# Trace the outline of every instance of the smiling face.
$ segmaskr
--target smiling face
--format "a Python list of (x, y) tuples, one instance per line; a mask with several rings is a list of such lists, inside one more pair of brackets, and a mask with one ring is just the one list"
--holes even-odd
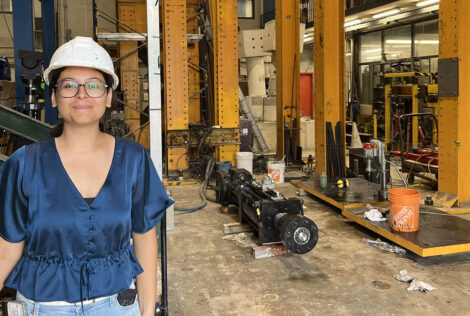
[[(99, 127), (99, 120), (105, 112), (106, 108), (111, 106), (112, 93), (110, 88), (100, 97), (96, 98), (90, 97), (85, 90), (85, 86), (79, 86), (78, 93), (73, 97), (66, 98), (61, 95), (56, 87), (51, 97), (52, 106), (57, 108), (64, 121), (64, 125), (77, 125), (82, 126), (86, 125)], [(83, 67), (68, 67), (61, 72), (57, 82), (59, 83), (65, 80), (66, 82), (73, 81), (79, 84), (84, 84), (87, 82), (99, 80), (104, 83), (105, 81), (102, 73), (96, 69)], [(97, 86), (93, 84), (88, 86), (93, 88)], [(73, 85), (67, 84), (67, 89)]]

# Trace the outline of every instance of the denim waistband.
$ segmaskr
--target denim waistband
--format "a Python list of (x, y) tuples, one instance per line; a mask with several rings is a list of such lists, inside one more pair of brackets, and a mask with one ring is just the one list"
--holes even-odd
[(29, 299), (25, 297), (18, 291), (17, 294), (17, 299), (22, 301), (26, 301), (32, 304), (33, 304), (37, 303), (41, 305), (56, 306), (78, 306), (85, 305), (98, 302), (112, 297), (113, 295), (109, 296), (92, 299), (83, 301), (83, 302), (70, 303), (65, 301), (61, 301), (43, 302), (37, 302)]

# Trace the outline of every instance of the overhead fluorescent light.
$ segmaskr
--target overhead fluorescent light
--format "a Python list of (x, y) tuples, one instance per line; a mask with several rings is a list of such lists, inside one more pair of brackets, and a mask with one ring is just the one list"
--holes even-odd
[[(386, 40), (385, 43), (388, 44), (410, 44), (413, 42), (410, 40)], [(415, 40), (415, 44), (439, 44), (439, 40)]]
[(348, 27), (359, 24), (362, 22), (362, 19), (354, 19), (356, 20), (349, 21), (344, 23), (344, 27)]
[(415, 40), (415, 43), (420, 44), (439, 44), (439, 40)]
[(438, 0), (427, 0), (419, 2), (416, 4), (418, 7), (422, 7), (438, 3), (440, 1)]
[(386, 40), (385, 43), (388, 44), (411, 44), (411, 40)]
[(373, 49), (365, 50), (364, 53), (380, 52), (383, 50), (380, 48), (376, 48), (378, 49)]
[(368, 60), (375, 59), (373, 60), (377, 59), (381, 59), (383, 57), (381, 55), (378, 55), (374, 56), (369, 56), (365, 58)]
[(345, 56), (347, 56), (347, 57), (352, 55), (350, 54), (352, 53), (346, 53)]
[(386, 11), (376, 14), (371, 17), (374, 19), (379, 19), (381, 18), (390, 16), (396, 14), (400, 12), (400, 9), (396, 8), (398, 9), (394, 9), (387, 11)]

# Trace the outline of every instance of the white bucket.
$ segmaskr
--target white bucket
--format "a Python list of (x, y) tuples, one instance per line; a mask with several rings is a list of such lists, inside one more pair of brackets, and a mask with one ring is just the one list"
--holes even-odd
[(277, 183), (284, 183), (285, 163), (281, 161), (279, 162), (268, 162), (267, 164), (268, 172), (271, 176), (274, 182)]
[(243, 168), (247, 170), (251, 173), (252, 173), (253, 157), (253, 153), (251, 152), (237, 152), (236, 154), (237, 168)]

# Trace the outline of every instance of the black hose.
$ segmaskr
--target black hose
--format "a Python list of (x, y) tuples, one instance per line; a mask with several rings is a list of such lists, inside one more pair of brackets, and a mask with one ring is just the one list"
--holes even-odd
[(213, 170), (215, 163), (215, 158), (211, 157), (206, 168), (206, 171), (204, 181), (199, 192), (199, 194), (203, 202), (201, 205), (195, 207), (189, 208), (179, 207), (175, 205), (174, 210), (177, 211), (182, 211), (188, 213), (194, 212), (203, 208), (207, 205), (207, 200), (211, 201), (212, 202), (216, 202), (206, 196), (205, 191), (207, 188), (207, 184), (209, 180), (209, 177)]
[(207, 205), (207, 201), (202, 191), (203, 191), (201, 186), (200, 192), (199, 190), (200, 196), (203, 202), (201, 205), (194, 207), (190, 208), (186, 208), (175, 206), (174, 209), (176, 211), (183, 211), (188, 213), (193, 212), (194, 212), (203, 208)]
[(217, 200), (212, 198), (207, 195), (207, 187), (210, 177), (211, 173), (212, 174), (215, 164), (215, 159), (213, 156), (209, 162), (207, 170), (206, 168), (206, 173), (205, 178), (203, 184), (203, 192), (205, 199), (206, 199), (211, 202), (215, 203), (219, 203), (218, 202)]

